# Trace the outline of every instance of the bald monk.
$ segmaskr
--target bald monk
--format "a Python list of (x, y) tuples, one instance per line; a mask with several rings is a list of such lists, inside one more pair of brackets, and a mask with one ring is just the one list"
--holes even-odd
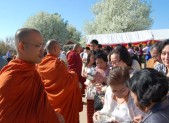
[(60, 45), (58, 41), (53, 39), (51, 40), (50, 40), (46, 43), (46, 47), (47, 55), (43, 58), (41, 63), (39, 64), (38, 65), (38, 71), (40, 75), (43, 80), (48, 97), (51, 104), (55, 110), (62, 114), (65, 120), (65, 123), (78, 123), (79, 121), (79, 112), (82, 111), (82, 98), (78, 81), (79, 83), (78, 78), (76, 73), (72, 71), (73, 72), (69, 72), (64, 62), (58, 58), (60, 53)]
[(81, 53), (82, 48), (80, 44), (76, 44), (73, 46), (73, 50), (68, 53), (66, 57), (67, 57), (68, 67), (68, 69), (74, 71), (78, 74), (79, 82), (80, 82), (82, 86), (82, 90), (81, 93), (84, 94), (85, 92), (84, 93), (85, 86), (84, 81), (85, 83), (85, 78), (81, 76), (82, 66), (82, 60), (80, 56), (80, 51)]
[(39, 31), (35, 29), (29, 28), (21, 28), (16, 32), (15, 37), (15, 42), (17, 54), (17, 58), (16, 59), (9, 62), (9, 64), (2, 69), (0, 75), (0, 123), (62, 123), (63, 118), (57, 113), (54, 110), (51, 106), (47, 98), (47, 96), (44, 89), (44, 86), (38, 73), (35, 67), (35, 64), (40, 62), (43, 56), (43, 39)]

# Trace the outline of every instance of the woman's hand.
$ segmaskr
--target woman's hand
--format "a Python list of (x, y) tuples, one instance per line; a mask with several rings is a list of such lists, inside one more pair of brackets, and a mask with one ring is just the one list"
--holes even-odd
[(100, 112), (98, 111), (94, 113), (93, 117), (93, 121), (96, 122), (97, 120), (97, 118), (100, 114)]
[(139, 116), (134, 117), (133, 123), (141, 123), (141, 122), (143, 118), (140, 114)]

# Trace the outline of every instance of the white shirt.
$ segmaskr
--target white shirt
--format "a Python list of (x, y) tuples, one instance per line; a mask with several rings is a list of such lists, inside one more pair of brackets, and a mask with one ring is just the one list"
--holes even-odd
[(66, 55), (62, 53), (61, 52), (59, 58), (65, 62), (66, 63), (67, 62)]
[(132, 68), (137, 71), (138, 70), (142, 69), (140, 67), (140, 65), (137, 60), (132, 60), (132, 63), (131, 68)]
[[(117, 107), (118, 109), (117, 105), (118, 106), (116, 101), (112, 99), (113, 94), (110, 86), (109, 85), (106, 91), (104, 100), (104, 104), (103, 108), (99, 111), (102, 115), (102, 113), (105, 114), (111, 114), (113, 118), (114, 117), (117, 117), (114, 119), (120, 119), (121, 121), (124, 120), (124, 122), (126, 118), (130, 118), (132, 121), (134, 117), (140, 115), (144, 116), (146, 114), (144, 113), (140, 110), (138, 108), (134, 103), (134, 101), (132, 97), (131, 96), (130, 94), (129, 97), (126, 107), (125, 105), (121, 106), (121, 109), (120, 110), (126, 110), (124, 111), (120, 114), (119, 110), (118, 113), (117, 112)], [(123, 120), (123, 117), (125, 114), (125, 118)]]

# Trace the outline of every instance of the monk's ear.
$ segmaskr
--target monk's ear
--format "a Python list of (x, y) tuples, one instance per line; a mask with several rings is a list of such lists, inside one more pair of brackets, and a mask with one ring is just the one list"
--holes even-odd
[(54, 51), (56, 52), (57, 49), (55, 48), (58, 48), (54, 45), (53, 48)]
[(18, 45), (18, 49), (21, 53), (25, 48), (24, 47), (24, 44), (21, 42), (19, 42)]

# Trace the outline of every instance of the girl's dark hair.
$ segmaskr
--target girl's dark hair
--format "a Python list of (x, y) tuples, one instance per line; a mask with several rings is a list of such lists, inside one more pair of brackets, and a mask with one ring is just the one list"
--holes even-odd
[(156, 48), (159, 54), (161, 50), (161, 46), (162, 42), (158, 42), (154, 43), (151, 47), (150, 50), (154, 50), (152, 49)]
[[(88, 54), (87, 59), (86, 65), (88, 65), (90, 62), (90, 58), (93, 54), (94, 56), (94, 60), (95, 58), (95, 54), (91, 52), (91, 53)], [(93, 66), (96, 66), (96, 62), (95, 63), (94, 61)]]
[(151, 105), (151, 103), (155, 102), (159, 102), (160, 101), (167, 95), (168, 91), (168, 81), (166, 76), (154, 69), (150, 68), (145, 68), (135, 73), (129, 80), (127, 84), (131, 91), (137, 95), (138, 102), (141, 108), (142, 107), (147, 107)]
[(111, 86), (115, 85), (126, 84), (126, 82), (129, 78), (130, 77), (129, 74), (129, 68), (128, 67), (116, 66), (117, 67), (113, 67), (109, 72), (107, 83)]
[(162, 53), (162, 51), (166, 45), (169, 45), (169, 39), (166, 40), (160, 43), (160, 53)]
[(102, 52), (95, 55), (97, 56), (94, 58), (99, 59), (103, 59), (103, 61), (108, 62), (108, 59), (106, 54)]
[(132, 64), (132, 59), (126, 47), (122, 45), (117, 45), (112, 51), (110, 55), (110, 56), (115, 53), (118, 54), (119, 54), (120, 60), (122, 60), (125, 64), (126, 62), (127, 66), (131, 66)]

